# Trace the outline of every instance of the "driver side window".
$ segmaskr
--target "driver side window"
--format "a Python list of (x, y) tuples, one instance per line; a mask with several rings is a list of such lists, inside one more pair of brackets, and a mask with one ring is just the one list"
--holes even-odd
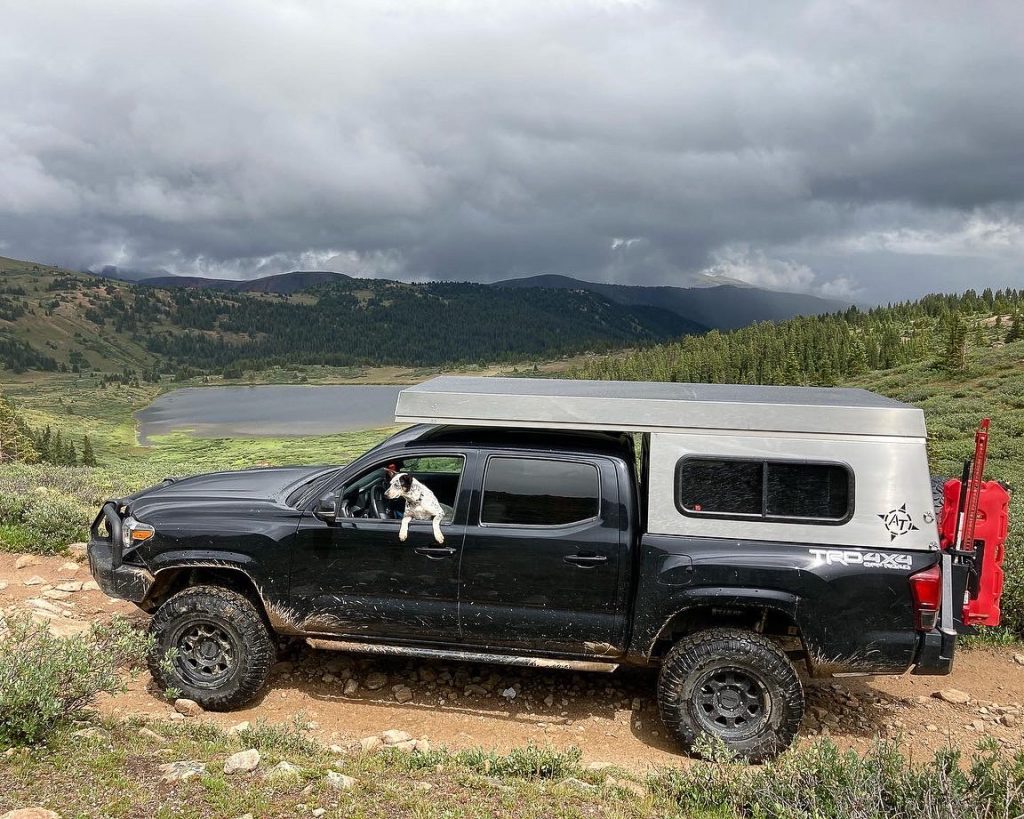
[(405, 502), (402, 498), (388, 499), (385, 493), (393, 477), (400, 472), (409, 474), (435, 494), (445, 512), (442, 523), (450, 523), (453, 517), (466, 458), (460, 455), (439, 454), (391, 460), (377, 464), (346, 484), (340, 499), (339, 509), (342, 517), (399, 521), (405, 513)]

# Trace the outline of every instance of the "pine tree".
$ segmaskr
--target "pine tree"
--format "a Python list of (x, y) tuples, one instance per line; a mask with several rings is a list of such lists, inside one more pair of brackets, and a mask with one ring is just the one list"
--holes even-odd
[(1024, 326), (1022, 326), (1022, 316), (1020, 312), (1015, 312), (1011, 324), (1010, 328), (1005, 338), (1005, 342), (1009, 343), (1020, 340), (1024, 337)]
[(87, 434), (84, 438), (81, 459), (81, 465), (89, 467), (93, 467), (97, 466), (97, 463), (90, 438)]

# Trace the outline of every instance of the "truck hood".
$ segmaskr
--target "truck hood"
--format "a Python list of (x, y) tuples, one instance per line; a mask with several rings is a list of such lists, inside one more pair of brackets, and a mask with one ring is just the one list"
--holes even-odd
[(123, 500), (134, 507), (139, 504), (208, 501), (262, 501), (281, 502), (298, 487), (336, 468), (323, 466), (307, 467), (268, 468), (210, 473), (179, 479), (167, 479), (162, 483), (139, 492)]

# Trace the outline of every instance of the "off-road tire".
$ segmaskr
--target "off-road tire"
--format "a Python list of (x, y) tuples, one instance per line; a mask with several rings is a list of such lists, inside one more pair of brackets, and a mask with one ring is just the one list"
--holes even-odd
[[(149, 628), (156, 643), (147, 660), (153, 679), (165, 689), (172, 688), (181, 692), (180, 696), (193, 700), (207, 710), (222, 711), (238, 708), (253, 700), (265, 684), (277, 655), (271, 632), (253, 602), (240, 593), (221, 587), (204, 585), (187, 588), (165, 601), (153, 616)], [(166, 663), (169, 649), (174, 649)]]
[[(715, 628), (697, 632), (682, 639), (673, 646), (664, 660), (658, 679), (658, 706), (663, 723), (688, 752), (694, 752), (697, 741), (705, 734), (720, 738), (737, 757), (755, 762), (771, 759), (789, 747), (796, 735), (804, 713), (804, 694), (798, 674), (784, 652), (768, 638), (743, 629)], [(709, 700), (728, 696), (723, 712)], [(743, 724), (729, 728), (729, 721)]]
[(933, 505), (937, 522), (941, 519), (941, 515), (944, 504), (944, 487), (949, 478), (944, 476), (933, 475), (930, 480), (931, 482)]

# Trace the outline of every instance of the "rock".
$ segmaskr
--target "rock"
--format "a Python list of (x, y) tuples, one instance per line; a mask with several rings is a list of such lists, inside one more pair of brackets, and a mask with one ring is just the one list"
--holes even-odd
[(416, 750), (417, 742), (418, 741), (411, 739), (407, 741), (398, 743), (387, 747), (402, 752), (410, 753)]
[(1017, 723), (1017, 717), (1013, 714), (1007, 713), (1002, 715), (999, 719), (1000, 723), (1006, 727), (1014, 727)]
[(249, 721), (243, 721), (228, 728), (226, 733), (230, 735), (236, 735), (249, 730), (251, 726)]
[(50, 633), (57, 637), (66, 638), (79, 636), (90, 631), (91, 627), (89, 623), (85, 622), (72, 620), (53, 619), (48, 622), (47, 626)]
[(1016, 664), (1024, 666), (1024, 654), (1018, 654), (1013, 654), (1013, 659)]
[(160, 765), (159, 768), (162, 774), (161, 779), (166, 783), (183, 782), (200, 775), (205, 772), (205, 764), (198, 761), (178, 761)]
[(363, 738), (359, 741), (361, 749), (364, 753), (372, 753), (384, 746), (383, 740), (377, 736), (368, 736)]
[(164, 737), (147, 727), (141, 727), (138, 733), (139, 737), (161, 744), (165, 744), (169, 741)]
[(69, 555), (75, 560), (79, 562), (85, 562), (87, 559), (87, 544), (80, 542), (70, 544), (67, 548)]
[(60, 815), (53, 811), (40, 807), (28, 807), (10, 811), (2, 815), (1, 819), (60, 819)]
[(501, 696), (507, 700), (510, 701), (514, 700), (517, 695), (517, 693), (514, 687), (508, 687), (501, 692)]
[(391, 729), (383, 732), (381, 737), (385, 745), (392, 746), (412, 740), (412, 737), (407, 733), (403, 731)]
[(554, 706), (554, 699), (553, 695), (547, 695), (543, 701), (545, 706), (550, 707)]
[(365, 687), (370, 690), (378, 690), (384, 687), (387, 683), (388, 679), (384, 673), (374, 672), (367, 676), (364, 682)]
[(47, 589), (42, 592), (43, 598), (52, 599), (63, 600), (70, 597), (71, 593), (67, 591), (56, 589)]
[(588, 763), (584, 766), (584, 770), (588, 772), (599, 772), (612, 767), (612, 764), (607, 762), (594, 761)]
[(99, 591), (99, 584), (95, 580), (91, 580), (83, 583), (82, 587), (82, 591)]
[(344, 791), (351, 790), (357, 784), (357, 780), (352, 777), (333, 771), (328, 771), (324, 778), (325, 784), (335, 790)]
[(16, 559), (14, 566), (15, 570), (19, 570), (33, 566), (39, 565), (41, 561), (38, 557), (31, 555), (22, 555)]
[(27, 605), (39, 611), (43, 611), (58, 615), (63, 614), (64, 610), (49, 601), (49, 600), (41, 598), (32, 598), (26, 601)]
[(300, 776), (303, 770), (300, 767), (286, 761), (282, 761), (268, 771), (266, 775), (268, 779), (285, 779), (296, 778)]
[(59, 568), (58, 571), (66, 573), (76, 573), (80, 568), (79, 564), (72, 562), (62, 564)]
[(397, 702), (404, 703), (411, 701), (413, 698), (413, 691), (407, 686), (401, 685), (396, 688), (394, 692), (394, 697)]
[(37, 575), (35, 575), (24, 581), (24, 585), (29, 587), (34, 586), (44, 585), (46, 583), (45, 579)]
[(464, 687), (464, 696), (486, 696), (488, 692), (483, 686), (476, 684), (471, 684)]
[(195, 717), (200, 715), (205, 711), (199, 704), (192, 700), (184, 698), (175, 699), (174, 705), (175, 711), (184, 716), (189, 717)]
[(346, 696), (353, 696), (359, 689), (359, 684), (357, 680), (353, 678), (347, 680), (343, 689), (343, 694)]
[(585, 791), (594, 791), (598, 788), (575, 777), (568, 777), (560, 781), (560, 784), (566, 786)]
[(80, 729), (73, 732), (72, 736), (82, 739), (93, 739), (110, 740), (110, 733), (106, 730), (97, 726), (91, 726), (86, 728)]
[(311, 814), (315, 819), (319, 819), (327, 813), (326, 809), (322, 808), (317, 808), (312, 810)]
[(970, 696), (966, 693), (960, 690), (959, 689), (946, 689), (936, 692), (933, 696), (945, 702), (952, 704), (966, 704), (970, 702)]
[(938, 729), (937, 725), (933, 724), (927, 724), (925, 727), (928, 732), (936, 732), (939, 730)]
[(82, 581), (69, 581), (58, 584), (55, 588), (59, 591), (72, 593), (81, 591), (84, 584)]
[(5, 581), (0, 581), (0, 591), (2, 591), (8, 588), (8, 583)]
[(260, 755), (257, 749), (251, 749), (233, 754), (225, 761), (223, 770), (226, 775), (231, 775), (239, 773), (247, 773), (253, 771), (258, 767), (260, 760)]
[(430, 751), (430, 745), (427, 739), (426, 738), (415, 740), (414, 746), (414, 750), (419, 753), (424, 754), (428, 754)]

